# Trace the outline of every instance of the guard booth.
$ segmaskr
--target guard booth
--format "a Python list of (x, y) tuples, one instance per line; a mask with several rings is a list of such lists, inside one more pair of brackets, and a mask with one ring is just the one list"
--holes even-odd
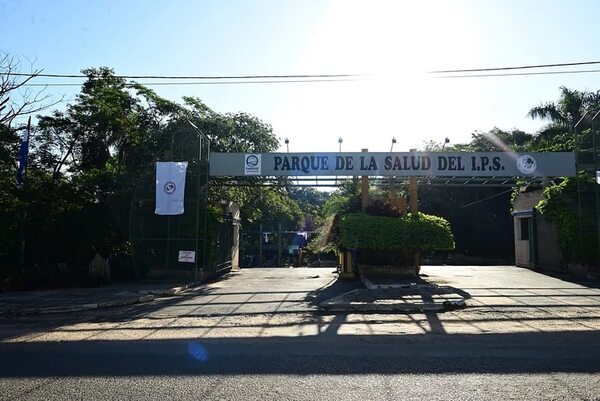
[(549, 222), (536, 210), (536, 206), (542, 199), (542, 190), (536, 190), (527, 192), (519, 193), (515, 198), (512, 215), (514, 220), (515, 262), (516, 266), (525, 267), (533, 269), (542, 269), (546, 270), (559, 271), (564, 268), (556, 229), (553, 224)]

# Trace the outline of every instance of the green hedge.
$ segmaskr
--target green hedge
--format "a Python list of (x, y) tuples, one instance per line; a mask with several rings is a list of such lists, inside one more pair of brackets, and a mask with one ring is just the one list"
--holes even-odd
[(395, 250), (417, 249), (422, 250), (453, 250), (455, 245), (449, 223), (444, 218), (420, 213), (413, 215), (409, 214), (402, 217), (394, 217), (372, 216), (361, 213), (356, 213), (340, 216), (339, 225), (339, 245), (344, 248), (356, 249)]

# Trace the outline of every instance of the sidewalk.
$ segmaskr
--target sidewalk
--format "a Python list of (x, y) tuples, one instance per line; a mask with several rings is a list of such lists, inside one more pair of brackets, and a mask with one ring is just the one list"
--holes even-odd
[(183, 285), (172, 283), (116, 283), (104, 287), (94, 288), (73, 288), (32, 291), (20, 291), (0, 293), (0, 315), (20, 315), (45, 314), (75, 312), (149, 302), (158, 297), (174, 296), (188, 289), (199, 285), (199, 283), (191, 283)]

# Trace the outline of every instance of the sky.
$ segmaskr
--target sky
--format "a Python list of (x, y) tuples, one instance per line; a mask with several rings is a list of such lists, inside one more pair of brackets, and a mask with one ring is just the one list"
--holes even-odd
[[(559, 75), (448, 79), (435, 78), (427, 71), (589, 61), (600, 60), (600, 25), (596, 24), (600, 9), (599, 1), (520, 0), (454, 1), (248, 0), (214, 1), (154, 0), (150, 1), (0, 0), (0, 50), (23, 59), (25, 72), (29, 72), (30, 64), (46, 73), (77, 73), (85, 67), (109, 66), (121, 75), (221, 75), (366, 74), (369, 79), (347, 82), (223, 85), (154, 86), (154, 90), (163, 97), (178, 101), (183, 96), (196, 96), (218, 112), (247, 112), (271, 124), (284, 152), (283, 138), (288, 138), (290, 152), (317, 152), (338, 151), (338, 138), (343, 138), (342, 151), (389, 151), (393, 136), (397, 141), (394, 152), (422, 147), (426, 140), (467, 143), (474, 131), (517, 128), (534, 133), (545, 123), (527, 118), (527, 111), (540, 103), (557, 100), (561, 85), (580, 90), (600, 91), (600, 73)], [(45, 90), (56, 98), (74, 99), (78, 87), (50, 87)], [(36, 83), (80, 81), (36, 78)]]

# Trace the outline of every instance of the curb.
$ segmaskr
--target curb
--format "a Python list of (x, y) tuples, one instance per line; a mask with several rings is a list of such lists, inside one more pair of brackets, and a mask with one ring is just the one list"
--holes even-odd
[(195, 281), (179, 286), (166, 289), (148, 290), (141, 290), (137, 291), (140, 296), (122, 300), (110, 301), (98, 303), (91, 303), (66, 306), (61, 306), (38, 308), (10, 309), (0, 310), (0, 316), (18, 316), (41, 315), (80, 312), (85, 311), (145, 303), (150, 302), (157, 298), (175, 296), (183, 293), (202, 284), (202, 281)]
[(414, 283), (406, 284), (375, 284), (365, 277), (361, 275), (361, 279), (363, 283), (368, 290), (372, 290), (395, 289), (434, 289), (443, 288), (436, 284), (412, 284)]
[[(448, 288), (435, 285), (409, 285), (401, 284), (393, 287), (381, 288), (374, 286), (365, 290), (356, 289), (330, 299), (323, 301), (319, 306), (319, 310), (326, 312), (351, 313), (355, 312), (364, 313), (410, 313), (439, 312), (460, 309), (467, 307), (466, 299), (448, 299), (437, 302), (412, 302), (400, 301), (392, 299), (388, 300), (384, 298), (380, 301), (376, 299), (370, 301), (357, 299), (358, 294), (365, 291), (373, 293), (378, 290), (395, 289), (430, 290), (432, 289), (445, 290)], [(369, 280), (365, 280), (370, 284)]]
[(194, 288), (202, 284), (202, 282), (198, 281), (197, 282), (193, 282), (180, 286), (170, 288), (166, 289), (156, 290), (141, 290), (137, 292), (143, 294), (152, 295), (160, 297), (165, 297), (174, 296), (184, 292), (192, 288)]
[(40, 308), (31, 308), (11, 310), (6, 310), (0, 311), (0, 315), (15, 315), (19, 316), (52, 314), (78, 312), (114, 307), (123, 306), (149, 302), (155, 299), (155, 295), (145, 295), (125, 300), (103, 302), (101, 303), (96, 303), (82, 304), (70, 306), (64, 306)]
[(412, 303), (408, 304), (404, 303), (354, 303), (350, 302), (346, 303), (338, 302), (327, 303), (327, 301), (319, 306), (322, 311), (331, 312), (343, 312), (350, 313), (354, 312), (371, 313), (383, 312), (388, 313), (392, 312), (399, 313), (411, 313), (438, 312), (458, 309), (467, 307), (465, 300), (459, 300), (455, 301), (445, 301), (442, 303)]

